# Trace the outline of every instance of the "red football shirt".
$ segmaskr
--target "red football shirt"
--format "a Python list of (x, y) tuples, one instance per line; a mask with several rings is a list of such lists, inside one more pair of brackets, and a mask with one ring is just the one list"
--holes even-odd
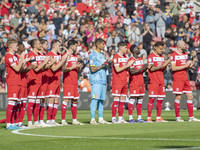
[[(59, 69), (55, 71), (55, 72), (50, 69), (49, 70), (49, 78), (50, 76), (49, 81), (51, 83), (55, 83), (60, 85), (60, 81), (61, 71), (61, 66)], [(51, 60), (52, 59), (56, 58), (57, 59), (57, 63), (54, 65), (57, 65), (61, 60), (61, 55), (57, 53), (55, 53), (52, 51), (51, 51), (47, 53), (47, 56), (51, 56)]]
[(112, 71), (113, 75), (112, 82), (114, 84), (123, 84), (121, 85), (127, 84), (127, 69), (124, 70), (124, 71), (117, 73), (114, 66), (118, 66), (117, 65), (120, 67), (126, 66), (127, 64), (127, 58), (124, 54), (124, 56), (122, 56), (118, 53), (114, 55), (113, 60), (113, 64)]
[[(173, 61), (170, 63), (175, 63), (176, 66), (182, 66), (186, 64), (187, 63), (188, 55), (186, 52), (182, 52), (182, 54), (181, 54), (176, 51), (174, 52), (170, 55), (170, 59)], [(174, 71), (173, 72), (173, 80), (176, 81), (184, 81), (188, 80), (187, 71), (187, 69), (182, 69), (184, 70)]]
[[(149, 83), (152, 84), (163, 84), (164, 82), (163, 69), (159, 69), (159, 70), (152, 72), (150, 70), (148, 71), (149, 79)], [(150, 63), (150, 65), (152, 64), (156, 67), (163, 65), (164, 61), (164, 57), (161, 55), (157, 55), (153, 52), (148, 56), (147, 60), (149, 65)]]
[[(143, 85), (144, 84), (143, 71), (139, 72), (138, 74), (132, 75), (130, 73), (129, 79), (129, 83), (130, 85), (133, 84)], [(142, 68), (143, 66), (143, 62), (142, 58), (138, 57), (140, 58), (137, 59), (133, 57), (132, 56), (129, 60), (129, 61), (134, 60), (135, 61), (134, 64), (132, 64), (130, 68), (134, 68), (134, 70), (137, 70)]]
[(17, 66), (19, 62), (19, 61), (17, 57), (14, 55), (8, 52), (5, 56), (6, 73), (6, 81), (8, 86), (21, 85), (20, 81), (21, 79), (20, 72), (16, 72), (11, 66), (16, 64)]
[[(37, 72), (34, 71), (34, 69), (31, 69), (28, 73), (28, 82), (33, 82), (33, 84), (41, 84), (42, 71), (41, 70)], [(42, 60), (39, 54), (34, 52), (35, 51), (30, 51), (28, 55), (28, 58), (32, 57), (32, 61), (34, 58), (36, 61), (37, 62), (32, 62), (33, 63), (37, 63), (37, 65), (40, 65), (42, 62)], [(31, 65), (31, 62), (28, 62), (27, 65), (27, 66)]]
[[(74, 69), (66, 73), (64, 73), (63, 79), (63, 83), (72, 84), (78, 84), (78, 72), (77, 74), (78, 69), (76, 69), (78, 68)], [(72, 55), (70, 59), (68, 60), (66, 65), (68, 65), (65, 67), (69, 68), (72, 67), (78, 63), (78, 59), (76, 55)], [(66, 53), (63, 55), (67, 54), (69, 53)]]

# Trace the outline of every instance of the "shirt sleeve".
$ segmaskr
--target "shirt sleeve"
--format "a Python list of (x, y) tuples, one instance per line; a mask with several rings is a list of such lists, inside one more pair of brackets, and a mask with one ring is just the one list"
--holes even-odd
[(114, 66), (119, 65), (118, 59), (119, 58), (115, 57), (113, 59), (113, 64)]
[(172, 60), (171, 63), (175, 63), (175, 56), (171, 54), (170, 56), (170, 60)]

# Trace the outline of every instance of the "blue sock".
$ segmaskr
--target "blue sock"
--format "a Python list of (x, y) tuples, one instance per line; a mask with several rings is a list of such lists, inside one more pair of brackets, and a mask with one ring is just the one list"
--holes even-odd
[(95, 113), (97, 106), (97, 104), (98, 100), (94, 99), (92, 99), (90, 106), (91, 118), (95, 118)]
[(104, 107), (103, 103), (104, 101), (103, 100), (99, 100), (98, 103), (98, 113), (99, 117), (103, 117), (103, 111)]

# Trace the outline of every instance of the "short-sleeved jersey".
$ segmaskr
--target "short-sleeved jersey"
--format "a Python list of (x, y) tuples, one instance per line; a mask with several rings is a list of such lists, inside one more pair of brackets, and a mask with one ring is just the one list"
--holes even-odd
[[(78, 68), (76, 68), (68, 72), (63, 74), (63, 83), (72, 84), (78, 84), (78, 72), (77, 74)], [(72, 67), (78, 63), (78, 59), (76, 55), (74, 54), (73, 54), (70, 59), (66, 62), (66, 66), (67, 68), (71, 68)], [(67, 52), (63, 55), (69, 55)]]
[[(129, 84), (131, 85), (133, 83), (138, 83), (140, 85), (144, 84), (143, 71), (139, 72), (138, 74), (132, 75), (130, 73), (129, 78)], [(142, 68), (143, 66), (143, 61), (141, 57), (140, 59), (140, 57), (136, 59), (137, 58), (131, 57), (128, 61), (134, 60), (135, 61), (134, 64), (132, 64), (130, 68), (134, 68), (134, 70), (137, 70)]]
[(199, 75), (200, 71), (200, 67), (198, 67), (197, 72)]
[[(49, 76), (51, 81), (49, 82), (53, 82), (57, 84), (60, 84), (61, 68), (61, 66), (59, 69), (55, 71), (55, 72), (50, 69), (49, 70)], [(57, 65), (61, 60), (61, 55), (57, 53), (55, 53), (52, 51), (51, 51), (47, 53), (47, 56), (51, 56), (51, 60), (52, 59), (56, 58), (57, 59), (57, 63), (54, 65)]]
[(127, 69), (124, 70), (118, 73), (116, 72), (115, 67), (116, 66), (118, 65), (120, 67), (126, 66), (127, 64), (128, 59), (127, 58), (125, 55), (122, 56), (118, 53), (114, 55), (113, 58), (113, 64), (112, 71), (113, 75), (112, 82), (114, 84), (120, 84), (122, 85), (127, 84)]
[[(149, 70), (148, 72), (149, 78), (149, 83), (152, 84), (160, 84), (164, 83), (163, 69), (162, 68), (156, 71), (153, 71), (153, 72)], [(152, 65), (156, 67), (163, 65), (164, 61), (164, 57), (161, 55), (157, 55), (153, 52), (148, 56), (147, 61), (149, 65), (150, 65), (154, 64)]]
[(12, 67), (14, 65), (18, 65), (19, 61), (17, 57), (14, 55), (10, 53), (7, 53), (5, 56), (6, 73), (6, 82), (8, 86), (21, 85), (21, 83), (19, 82), (21, 79), (20, 72), (16, 72)]
[[(105, 67), (97, 71), (92, 73), (91, 71), (91, 67), (89, 70), (90, 82), (90, 84), (106, 84), (107, 81), (105, 80), (107, 80), (106, 75), (106, 69)], [(89, 63), (90, 67), (93, 66), (97, 67), (102, 65), (105, 61), (105, 55), (103, 53), (99, 53), (96, 51), (92, 51), (90, 55), (89, 56)]]
[[(28, 73), (28, 82), (32, 82), (36, 84), (41, 84), (42, 71), (41, 70), (37, 72), (35, 71), (33, 70), (35, 69), (31, 69)], [(34, 52), (35, 51), (30, 51), (28, 55), (28, 58), (32, 57), (32, 60), (34, 60), (35, 58), (36, 62), (32, 62), (33, 63), (37, 63), (37, 65), (40, 65), (42, 62), (42, 58), (39, 54)], [(31, 65), (31, 62), (28, 62), (27, 65), (27, 66)]]
[[(174, 52), (170, 55), (170, 59), (173, 61), (170, 63), (175, 63), (175, 66), (182, 66), (186, 64), (187, 63), (188, 55), (186, 52), (182, 52), (181, 54), (176, 51)], [(188, 80), (187, 71), (186, 67), (185, 69), (177, 71), (173, 71), (173, 80), (176, 81), (184, 81)]]

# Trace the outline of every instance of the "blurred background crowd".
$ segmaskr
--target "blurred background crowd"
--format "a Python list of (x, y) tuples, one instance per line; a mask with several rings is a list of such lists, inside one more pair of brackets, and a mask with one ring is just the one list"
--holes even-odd
[[(141, 0), (127, 0), (125, 1), (119, 0), (55, 0), (51, 1), (47, 0), (11, 0), (13, 1), (4, 0), (0, 2), (0, 88), (0, 92), (5, 92), (5, 68), (4, 57), (6, 52), (8, 39), (13, 38), (23, 42), (26, 48), (30, 49), (28, 41), (36, 38), (41, 39), (46, 39), (49, 45), (48, 52), (50, 49), (50, 44), (53, 39), (58, 39), (62, 44), (62, 51), (66, 51), (68, 40), (75, 39), (78, 43), (77, 54), (79, 62), (84, 63), (83, 67), (79, 73), (79, 91), (90, 91), (89, 76), (89, 67), (88, 60), (90, 52), (95, 49), (94, 41), (98, 38), (104, 39), (106, 44), (105, 52), (106, 58), (112, 59), (113, 55), (118, 51), (117, 45), (119, 41), (126, 41), (128, 45), (128, 49), (135, 43), (140, 49), (140, 56), (146, 64), (148, 55), (152, 52), (156, 41), (164, 41), (165, 45), (165, 59), (169, 59), (169, 55), (177, 49), (176, 44), (178, 40), (183, 40), (187, 43), (189, 56), (189, 59), (195, 62), (195, 66), (188, 71), (189, 80), (192, 86), (193, 90), (199, 89), (200, 76), (198, 74), (198, 68), (200, 65), (200, 47), (199, 42), (200, 26), (200, 15), (195, 11), (193, 1), (189, 0), (179, 2), (175, 0), (159, 0), (155, 1)], [(164, 74), (166, 90), (172, 90), (172, 71), (169, 65)], [(107, 90), (111, 91), (112, 68), (110, 67), (107, 71)], [(148, 75), (145, 71), (144, 76), (146, 87), (148, 90)], [(126, 54), (128, 58), (132, 55), (129, 50), (128, 50)]]

